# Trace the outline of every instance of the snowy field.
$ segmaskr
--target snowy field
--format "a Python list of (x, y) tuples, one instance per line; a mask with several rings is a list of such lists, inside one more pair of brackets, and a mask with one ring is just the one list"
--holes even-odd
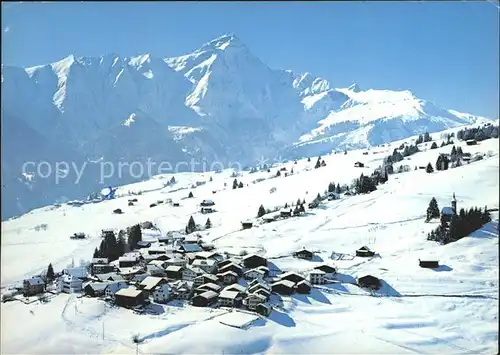
[[(440, 152), (450, 153), (451, 145), (429, 151), (430, 143), (420, 145), (423, 150), (401, 163), (410, 165), (412, 171), (390, 176), (387, 183), (368, 195), (346, 196), (300, 216), (267, 224), (260, 224), (242, 232), (240, 221), (255, 220), (259, 205), (271, 208), (304, 199), (309, 203), (318, 193), (323, 193), (330, 182), (348, 184), (362, 173), (370, 174), (401, 142), (365, 150), (323, 156), (327, 167), (313, 169), (318, 157), (280, 164), (295, 174), (273, 178), (278, 168), (271, 168), (271, 172), (243, 173), (235, 179), (244, 183), (244, 188), (233, 190), (231, 172), (196, 174), (176, 174), (176, 185), (162, 188), (171, 175), (159, 176), (149, 181), (120, 188), (116, 200), (81, 206), (46, 207), (2, 223), (2, 286), (11, 285), (44, 269), (50, 261), (58, 271), (72, 261), (89, 260), (99, 242), (102, 228), (124, 228), (147, 219), (157, 224), (163, 232), (184, 228), (191, 214), (201, 226), (209, 216), (214, 228), (202, 233), (204, 240), (213, 242), (219, 250), (237, 253), (244, 249), (250, 252), (263, 252), (276, 269), (306, 271), (322, 260), (336, 264), (339, 270), (336, 282), (315, 288), (309, 295), (283, 296), (283, 308), (273, 310), (268, 318), (254, 319), (250, 326), (237, 327), (253, 320), (250, 316), (227, 314), (228, 310), (197, 308), (184, 304), (161, 306), (158, 315), (139, 315), (125, 309), (105, 307), (103, 302), (95, 299), (80, 299), (67, 295), (59, 295), (46, 304), (11, 302), (1, 305), (2, 353), (51, 354), (86, 353), (134, 353), (136, 349), (130, 337), (137, 333), (141, 341), (139, 352), (145, 354), (177, 354), (250, 353), (291, 354), (297, 353), (392, 354), (414, 353), (431, 354), (497, 354), (498, 347), (498, 214), (493, 214), (493, 221), (467, 238), (444, 246), (426, 240), (426, 235), (439, 222), (424, 223), (426, 209), (432, 196), (436, 197), (440, 208), (449, 205), (454, 191), (460, 208), (480, 207), (499, 208), (499, 156), (498, 139), (490, 139), (471, 147), (459, 142), (465, 152), (489, 153), (483, 160), (445, 171), (428, 174), (423, 170), (413, 170), (414, 166), (434, 164)], [(383, 279), (383, 287), (373, 296), (353, 285), (357, 277), (368, 273)], [(293, 258), (289, 255), (303, 247), (318, 251), (317, 261), (310, 262)], [(418, 267), (418, 259), (436, 255), (442, 265), (437, 271)], [(367, 259), (353, 257), (355, 250), (364, 244), (375, 250), (381, 256)], [(198, 205), (204, 199), (214, 199), (218, 212), (208, 215), (201, 215)], [(127, 206), (127, 191), (150, 191), (139, 196), (136, 206)], [(165, 204), (150, 208), (151, 203), (168, 198), (180, 203), (180, 208)], [(82, 241), (68, 239), (75, 232), (86, 232), (92, 238)], [(43, 223), (48, 225), (46, 230), (35, 231), (34, 227)], [(355, 161), (365, 162), (365, 168), (354, 168)], [(111, 214), (115, 208), (122, 208), (124, 215)], [(196, 181), (206, 181), (205, 185), (192, 189)], [(190, 190), (195, 198), (186, 199)], [(267, 180), (253, 184), (259, 177)]]

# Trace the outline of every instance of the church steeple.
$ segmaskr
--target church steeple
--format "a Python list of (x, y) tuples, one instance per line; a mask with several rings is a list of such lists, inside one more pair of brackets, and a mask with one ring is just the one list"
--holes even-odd
[(454, 214), (456, 215), (457, 213), (457, 201), (455, 195), (455, 193), (453, 193), (452, 204), (452, 209)]

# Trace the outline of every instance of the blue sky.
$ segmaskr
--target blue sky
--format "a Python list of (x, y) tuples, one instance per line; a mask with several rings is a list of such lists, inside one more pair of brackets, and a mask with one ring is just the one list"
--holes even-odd
[(172, 2), (32, 3), (2, 3), (2, 63), (23, 66), (37, 65), (55, 61), (70, 54), (81, 56), (97, 56), (112, 52), (126, 56), (149, 52), (156, 56), (176, 56), (192, 51), (211, 39), (226, 33), (234, 33), (258, 56), (272, 68), (289, 69), (299, 72), (307, 71), (330, 80), (336, 87), (345, 87), (356, 81), (362, 89), (410, 89), (418, 96), (435, 102), (444, 107), (491, 117), (498, 117), (499, 103), (498, 93), (499, 79), (499, 11), (496, 5), (491, 1), (427, 2), (220, 2)]

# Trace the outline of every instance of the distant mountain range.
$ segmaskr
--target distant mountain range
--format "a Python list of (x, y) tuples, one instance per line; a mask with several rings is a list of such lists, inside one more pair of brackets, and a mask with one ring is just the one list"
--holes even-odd
[[(362, 90), (356, 85), (346, 88), (335, 88), (326, 80), (311, 75), (271, 69), (257, 57), (235, 35), (225, 35), (211, 41), (192, 53), (174, 58), (160, 58), (147, 54), (131, 58), (111, 54), (97, 58), (69, 56), (55, 63), (28, 68), (2, 66), (2, 219), (51, 203), (60, 198), (76, 198), (100, 188), (97, 161), (165, 161), (172, 163), (193, 159), (226, 164), (231, 161), (251, 166), (263, 157), (281, 156), (285, 158), (322, 154), (335, 150), (365, 147), (401, 139), (427, 131), (434, 132), (487, 119), (442, 108), (428, 101), (418, 99), (410, 91)], [(43, 161), (54, 162), (61, 161), (87, 163), (90, 167), (78, 184), (68, 180), (56, 185), (53, 180), (20, 173), (24, 161)], [(105, 184), (124, 184), (134, 179), (126, 174), (107, 180)]]

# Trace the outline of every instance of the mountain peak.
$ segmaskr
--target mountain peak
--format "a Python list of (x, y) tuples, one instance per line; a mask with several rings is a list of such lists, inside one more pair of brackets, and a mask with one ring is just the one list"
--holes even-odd
[(230, 47), (233, 48), (244, 47), (244, 43), (233, 33), (227, 33), (214, 39), (203, 45), (201, 49), (204, 50), (211, 48), (217, 50), (225, 50)]
[(360, 92), (361, 90), (358, 84), (354, 82), (353, 83), (353, 84), (348, 87), (348, 90), (351, 91), (356, 92)]

